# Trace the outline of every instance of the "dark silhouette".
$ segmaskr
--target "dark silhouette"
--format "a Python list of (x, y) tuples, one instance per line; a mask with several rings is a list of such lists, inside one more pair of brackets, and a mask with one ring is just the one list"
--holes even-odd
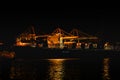
[(91, 43), (90, 42), (89, 49), (93, 49), (93, 44)]
[(85, 49), (85, 43), (82, 43), (81, 45), (81, 49)]

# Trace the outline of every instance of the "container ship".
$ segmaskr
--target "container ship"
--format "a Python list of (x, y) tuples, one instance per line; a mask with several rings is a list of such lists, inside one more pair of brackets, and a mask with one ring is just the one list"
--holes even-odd
[(100, 40), (99, 38), (95, 36), (89, 35), (88, 34), (81, 31), (77, 29), (74, 29), (69, 32), (69, 33), (60, 28), (59, 27), (52, 32), (53, 33), (42, 35), (38, 35), (36, 34), (33, 25), (31, 28), (31, 32), (28, 31), (23, 33), (16, 38), (16, 42), (13, 47), (13, 48), (15, 52), (17, 57), (23, 57), (32, 58), (30, 57), (39, 58), (43, 58), (47, 57), (50, 58), (69, 57), (76, 57), (83, 56), (87, 54), (90, 55), (92, 53), (97, 54), (98, 53), (104, 55), (101, 53), (114, 53), (112, 52), (116, 50), (114, 50), (112, 45), (107, 42), (103, 45), (104, 44), (100, 45), (99, 46)]

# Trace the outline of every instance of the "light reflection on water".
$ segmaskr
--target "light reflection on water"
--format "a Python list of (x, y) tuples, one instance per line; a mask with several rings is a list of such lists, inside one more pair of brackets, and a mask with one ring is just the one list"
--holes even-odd
[(110, 58), (104, 58), (103, 63), (103, 79), (106, 80), (110, 80), (109, 69)]
[(48, 59), (50, 63), (49, 70), (49, 79), (52, 80), (63, 80), (64, 74), (64, 63), (65, 59)]
[[(100, 71), (98, 70), (102, 70), (104, 71), (99, 73), (104, 75), (100, 76), (101, 77), (103, 77), (103, 80), (109, 80), (111, 79), (110, 70), (110, 63), (111, 59), (109, 58), (103, 58), (102, 60), (101, 58), (99, 62), (103, 64), (98, 65), (96, 64), (97, 63), (91, 60), (91, 61), (90, 63), (90, 59), (54, 59), (38, 60), (33, 60), (23, 61), (25, 60), (20, 61), (16, 61), (12, 63), (11, 69), (11, 73), (10, 75), (11, 79), (28, 80), (64, 80), (68, 79), (67, 80), (71, 79), (75, 80), (77, 79), (79, 80), (81, 76), (81, 80), (86, 80), (90, 77), (90, 78), (94, 78), (90, 76), (92, 75), (97, 75), (98, 73), (97, 74), (96, 70)], [(97, 66), (102, 66), (102, 67), (95, 69)], [(95, 60), (97, 59), (92, 59)], [(88, 73), (85, 73), (86, 72)]]

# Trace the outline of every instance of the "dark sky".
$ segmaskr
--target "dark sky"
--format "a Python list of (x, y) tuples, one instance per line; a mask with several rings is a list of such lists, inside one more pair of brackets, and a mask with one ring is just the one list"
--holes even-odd
[(36, 28), (34, 29), (41, 32), (49, 33), (51, 32), (58, 27), (62, 28), (63, 29), (68, 32), (74, 28), (76, 28), (82, 31), (92, 35), (96, 35), (101, 38), (103, 38), (107, 40), (118, 41), (120, 41), (119, 33), (120, 33), (119, 29), (120, 23), (120, 15), (119, 8), (69, 8), (59, 9), (51, 8), (47, 8), (45, 9), (34, 10), (14, 11), (1, 11), (0, 16), (0, 40), (11, 40), (16, 37), (16, 36), (24, 31), (32, 25)]

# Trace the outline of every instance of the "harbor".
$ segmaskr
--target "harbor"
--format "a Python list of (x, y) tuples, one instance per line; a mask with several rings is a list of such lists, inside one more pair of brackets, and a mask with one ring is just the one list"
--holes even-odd
[(115, 55), (119, 56), (120, 48), (119, 44), (115, 45), (110, 43), (111, 42), (104, 42), (101, 44), (101, 39), (95, 36), (90, 35), (81, 31), (77, 29), (74, 29), (69, 33), (60, 28), (55, 29), (52, 33), (46, 34), (44, 35), (36, 34), (34, 27), (32, 25), (29, 30), (25, 32), (20, 34), (16, 39), (15, 43), (13, 45), (9, 45), (7, 46), (3, 44), (1, 44), (1, 48), (0, 48), (3, 53), (8, 51), (9, 53), (13, 53), (13, 56), (14, 54), (16, 58), (42, 58), (40, 59), (47, 58), (73, 58), (88, 57), (100, 56), (98, 57), (117, 56)]
[(72, 48), (79, 49), (101, 49), (110, 50), (115, 49), (114, 44), (113, 44), (110, 42), (104, 41), (103, 43), (102, 39), (96, 36), (90, 35), (77, 29), (73, 29), (69, 32), (67, 32), (64, 30), (60, 28), (59, 27), (54, 30), (53, 31), (53, 32), (46, 34), (42, 35), (38, 34), (36, 34), (36, 32), (33, 26), (28, 30), (25, 31), (27, 32), (24, 32), (19, 35), (18, 36), (16, 39), (14, 46), (21, 47), (27, 47), (25, 46), (33, 47), (46, 48), (53, 49), (51, 48), (55, 49), (53, 48), (58, 49), (56, 48), (61, 49), (66, 49), (64, 48), (70, 49), (74, 49)]
[(69, 8), (71, 7), (65, 8), (57, 8), (56, 6), (52, 7), (48, 6), (48, 8), (42, 8), (46, 5), (42, 6), (43, 7), (38, 6), (39, 10), (35, 10), (37, 8), (28, 8), (25, 10), (16, 8), (15, 10), (1, 10), (0, 17), (0, 80), (120, 80), (119, 74), (120, 72), (120, 64), (119, 66), (120, 60), (120, 31), (119, 27), (120, 25), (120, 13), (118, 8)]

